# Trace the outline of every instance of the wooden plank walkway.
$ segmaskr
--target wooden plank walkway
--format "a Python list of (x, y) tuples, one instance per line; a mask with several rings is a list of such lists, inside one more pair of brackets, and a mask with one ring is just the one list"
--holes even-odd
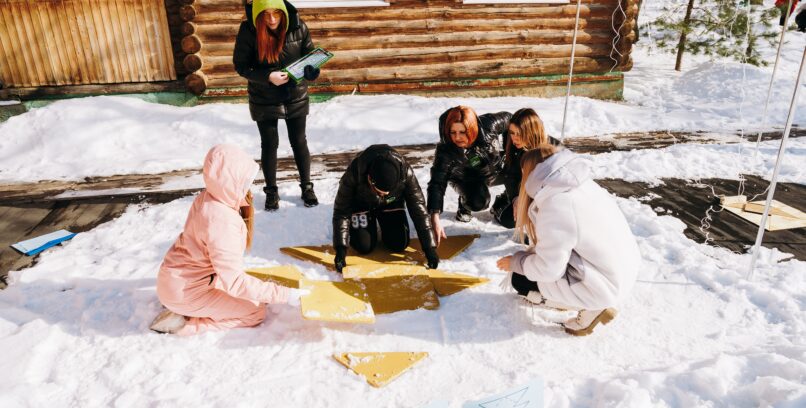
[[(120, 175), (100, 177), (91, 177), (81, 181), (42, 181), (34, 183), (0, 184), (0, 203), (19, 202), (33, 202), (53, 199), (65, 193), (78, 193), (88, 195), (107, 195), (109, 190), (118, 190), (117, 195), (134, 195), (147, 194), (152, 191), (167, 191), (161, 186), (174, 184), (178, 181), (199, 175), (202, 169), (188, 169), (157, 174), (135, 175)], [(724, 135), (718, 136), (711, 133), (700, 132), (688, 133), (662, 131), (619, 134), (601, 137), (588, 137), (568, 139), (565, 145), (577, 152), (594, 154), (615, 151), (662, 148), (681, 143), (734, 143), (747, 139), (755, 140), (756, 134), (746, 134), (743, 139), (740, 135)], [(327, 173), (341, 171), (357, 152), (352, 151), (317, 155), (312, 156), (312, 170), (314, 179)], [(413, 167), (430, 165), (433, 155), (434, 144), (420, 144), (395, 147), (409, 160)], [(278, 181), (285, 181), (294, 178), (296, 170), (292, 156), (278, 159)], [(780, 139), (781, 131), (764, 133), (764, 140)], [(793, 128), (792, 137), (806, 137), (806, 129)], [(202, 189), (198, 187), (181, 190), (189, 194)], [(120, 189), (132, 189), (131, 193), (120, 193)], [(262, 183), (262, 175), (256, 184)]]
[[(678, 179), (663, 179), (663, 184), (654, 186), (644, 183), (610, 179), (597, 181), (610, 192), (621, 197), (652, 197), (645, 202), (661, 215), (671, 215), (686, 223), (685, 235), (696, 242), (704, 242), (725, 248), (738, 253), (746, 253), (755, 242), (758, 226), (743, 219), (728, 211), (712, 212), (709, 228), (701, 228), (707, 209), (720, 210), (718, 195), (734, 196), (738, 194), (739, 180), (711, 179), (703, 179), (695, 181)], [(768, 248), (777, 248), (781, 251), (793, 254), (796, 259), (806, 262), (806, 228), (788, 230), (766, 231), (761, 245)], [(802, 211), (806, 211), (806, 186), (798, 184), (778, 182), (774, 198)], [(754, 195), (761, 194), (756, 200), (765, 200), (769, 182), (759, 177), (746, 175), (744, 195), (751, 199)]]
[[(154, 175), (130, 175), (94, 178), (80, 182), (48, 182), (0, 186), (0, 289), (4, 288), (8, 271), (24, 269), (36, 262), (37, 257), (24, 257), (9, 246), (13, 243), (60, 229), (67, 229), (74, 232), (84, 232), (119, 216), (130, 204), (149, 203), (162, 203), (197, 192), (201, 188), (189, 188), (169, 190), (160, 189), (165, 183), (177, 179), (198, 176), (200, 170), (187, 170)], [(685, 180), (668, 179), (658, 186), (614, 180), (600, 180), (601, 184), (614, 194), (625, 197), (643, 197), (652, 192), (660, 196), (646, 202), (654, 208), (669, 208), (672, 215), (687, 223), (686, 236), (702, 243), (706, 236), (700, 229), (700, 222), (712, 201), (710, 186), (719, 194), (736, 195), (739, 181), (715, 179), (699, 180), (700, 184)], [(685, 134), (679, 133), (656, 132), (618, 135), (608, 138), (591, 138), (569, 139), (567, 144), (572, 150), (596, 154), (610, 151), (657, 148), (679, 143), (725, 143), (724, 139), (718, 141), (704, 133)], [(754, 242), (757, 227), (728, 212), (716, 213), (709, 231), (711, 243), (742, 253)], [(764, 245), (794, 254), (797, 259), (806, 260), (806, 229), (767, 233)], [(314, 179), (340, 174), (357, 152), (328, 153), (312, 157)], [(432, 160), (434, 144), (423, 144), (397, 147), (415, 168), (429, 166)], [(780, 183), (775, 198), (803, 210), (806, 199), (806, 187), (789, 183)], [(296, 172), (293, 157), (279, 159), (278, 180), (283, 181), (294, 179)], [(747, 192), (752, 195), (761, 192), (767, 186), (767, 182), (757, 177), (748, 177)], [(76, 191), (90, 196), (58, 198), (65, 191)], [(800, 130), (792, 136), (799, 137), (806, 135), (806, 130)], [(780, 134), (768, 133), (765, 138), (780, 138)], [(119, 192), (110, 195), (110, 190)]]

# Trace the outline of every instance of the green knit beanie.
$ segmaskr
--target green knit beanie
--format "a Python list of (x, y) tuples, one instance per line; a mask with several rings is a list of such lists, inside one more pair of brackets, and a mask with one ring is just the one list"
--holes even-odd
[(257, 27), (256, 21), (259, 14), (264, 11), (268, 9), (277, 9), (281, 10), (285, 14), (287, 25), (290, 24), (289, 16), (284, 0), (254, 0), (252, 7), (252, 16), (253, 24)]

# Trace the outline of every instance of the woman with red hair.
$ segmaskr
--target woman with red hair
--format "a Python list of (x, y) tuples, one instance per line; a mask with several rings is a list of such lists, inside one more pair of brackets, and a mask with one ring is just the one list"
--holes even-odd
[(478, 116), (472, 108), (464, 106), (457, 106), (446, 111), (439, 118), (440, 141), (437, 145), (428, 188), (428, 202), (427, 207), (431, 216), (438, 242), (446, 236), (439, 220), (439, 215), (443, 210), (443, 200), (448, 183), (459, 193), (459, 202), (456, 219), (461, 222), (469, 222), (472, 218), (471, 211), (482, 211), (489, 206), (490, 200), (489, 186), (498, 183), (499, 176), (504, 166), (503, 137), (507, 129), (511, 114), (505, 111)]
[[(250, 115), (257, 124), (261, 139), (261, 161), (266, 185), (264, 190), (266, 194), (265, 209), (271, 211), (279, 209), (279, 197), (276, 183), (277, 151), (279, 142), (278, 119), (285, 119), (289, 139), (299, 173), (303, 204), (308, 207), (319, 205), (310, 176), (310, 156), (305, 135), (306, 117), (309, 111), (309, 100), (306, 81), (295, 83), (282, 69), (312, 51), (314, 47), (307, 26), (300, 18), (295, 7), (284, 0), (254, 0), (254, 4), (246, 4), (248, 21), (242, 22), (236, 38), (233, 59), (235, 70), (248, 81), (248, 91)], [(319, 69), (308, 65), (305, 69), (305, 79), (311, 81), (319, 76)]]

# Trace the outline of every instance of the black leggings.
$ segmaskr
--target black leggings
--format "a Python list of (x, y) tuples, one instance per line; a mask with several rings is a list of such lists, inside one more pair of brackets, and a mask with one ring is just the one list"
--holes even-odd
[(390, 252), (401, 252), (410, 244), (409, 227), (405, 208), (391, 208), (393, 209), (380, 210), (372, 212), (364, 212), (353, 214), (351, 218), (350, 231), (350, 246), (360, 253), (365, 254), (370, 252), (376, 247), (378, 239), (378, 224), (380, 228), (384, 245)]
[(525, 276), (517, 273), (513, 273), (511, 282), (513, 287), (519, 295), (523, 296), (527, 296), (530, 291), (538, 291), (539, 293), (538, 287), (536, 282), (530, 280)]
[[(279, 144), (278, 123), (278, 119), (266, 119), (268, 120), (258, 121), (257, 124), (261, 139), (261, 159), (263, 172), (266, 186), (276, 187), (277, 151)], [(301, 116), (285, 120), (288, 132), (289, 141), (293, 152), (294, 158), (299, 174), (301, 183), (310, 183), (310, 166), (311, 160), (306, 138), (306, 116)]]
[(501, 225), (507, 228), (514, 228), (516, 224), (513, 211), (513, 202), (508, 197), (505, 192), (497, 196), (492, 206), (492, 212), (495, 220)]
[(490, 194), (489, 189), (484, 179), (472, 179), (470, 180), (466, 180), (461, 183), (454, 184), (454, 187), (460, 196), (460, 202), (461, 206), (470, 211), (481, 211), (487, 208), (490, 202)]

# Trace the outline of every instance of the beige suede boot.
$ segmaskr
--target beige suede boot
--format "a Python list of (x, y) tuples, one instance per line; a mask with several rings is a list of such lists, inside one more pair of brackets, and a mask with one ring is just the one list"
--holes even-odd
[(565, 331), (570, 334), (576, 336), (585, 336), (591, 334), (598, 323), (606, 324), (613, 320), (617, 314), (616, 310), (611, 308), (600, 310), (580, 310), (576, 318), (571, 319), (565, 322), (564, 325)]
[(186, 323), (186, 318), (167, 309), (165, 309), (151, 322), (150, 329), (159, 333), (166, 333), (171, 334), (175, 333), (184, 327)]

